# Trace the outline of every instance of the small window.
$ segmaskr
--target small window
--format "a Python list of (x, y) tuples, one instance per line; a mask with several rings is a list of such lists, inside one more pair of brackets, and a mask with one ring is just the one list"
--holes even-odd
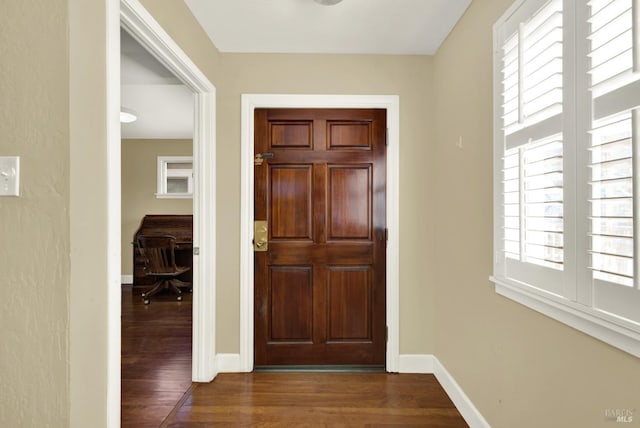
[(169, 157), (159, 156), (157, 166), (157, 189), (156, 198), (192, 198), (193, 194), (193, 158), (190, 156), (177, 156)]

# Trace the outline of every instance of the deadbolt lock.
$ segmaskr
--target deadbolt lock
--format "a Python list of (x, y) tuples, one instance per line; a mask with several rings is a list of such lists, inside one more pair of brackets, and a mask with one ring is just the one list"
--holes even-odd
[(254, 251), (259, 252), (266, 252), (268, 249), (268, 228), (267, 221), (262, 220), (258, 221), (254, 221)]
[(256, 166), (260, 166), (262, 165), (264, 160), (267, 159), (271, 159), (275, 156), (274, 155), (273, 153), (259, 153), (255, 155), (254, 160), (254, 165)]

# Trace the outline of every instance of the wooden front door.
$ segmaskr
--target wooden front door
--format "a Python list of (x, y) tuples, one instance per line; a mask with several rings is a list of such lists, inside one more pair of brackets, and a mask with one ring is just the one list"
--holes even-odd
[(255, 114), (255, 154), (263, 158), (262, 165), (255, 165), (255, 220), (266, 220), (268, 231), (267, 251), (255, 251), (255, 339), (255, 365), (361, 365), (384, 366), (386, 353), (386, 111), (379, 109), (256, 109)]

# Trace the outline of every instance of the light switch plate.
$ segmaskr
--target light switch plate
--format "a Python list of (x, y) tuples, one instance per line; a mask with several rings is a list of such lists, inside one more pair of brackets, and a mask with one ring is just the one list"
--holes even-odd
[(20, 158), (17, 156), (0, 156), (0, 196), (19, 196), (19, 177), (20, 173), (19, 169), (20, 163)]

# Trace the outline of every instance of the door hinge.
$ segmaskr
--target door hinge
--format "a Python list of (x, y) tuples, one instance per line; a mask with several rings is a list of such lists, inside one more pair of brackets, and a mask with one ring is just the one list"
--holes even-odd
[(199, 247), (193, 247), (193, 255), (199, 255), (200, 251)]
[(388, 245), (389, 236), (389, 232), (388, 228), (385, 228), (385, 241), (387, 247)]
[(385, 143), (386, 146), (390, 145), (389, 144), (389, 128), (386, 128)]
[(385, 331), (385, 342), (388, 343), (389, 337), (389, 330), (388, 326), (386, 326)]

